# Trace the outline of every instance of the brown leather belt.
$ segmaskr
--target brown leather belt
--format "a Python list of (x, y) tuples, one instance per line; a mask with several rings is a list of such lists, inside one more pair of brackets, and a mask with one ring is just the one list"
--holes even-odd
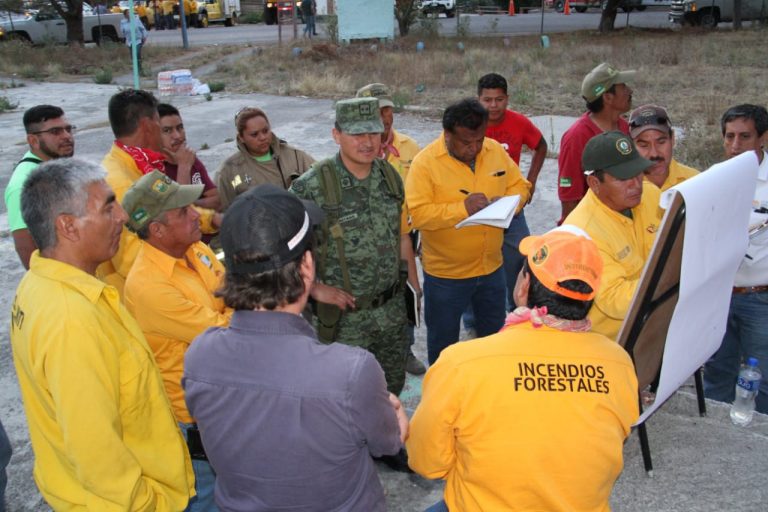
[(738, 287), (733, 287), (732, 294), (742, 294), (753, 293), (764, 292), (768, 291), (768, 285), (762, 285), (758, 286)]

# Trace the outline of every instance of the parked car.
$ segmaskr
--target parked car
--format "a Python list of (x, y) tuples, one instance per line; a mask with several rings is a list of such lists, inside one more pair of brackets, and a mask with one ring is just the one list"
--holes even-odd
[(455, 0), (422, 0), (419, 6), (419, 9), (423, 15), (438, 14), (444, 14), (449, 18), (454, 18), (456, 11), (456, 7)]
[[(34, 44), (55, 43), (67, 43), (67, 30), (65, 21), (54, 9), (44, 8), (31, 15), (19, 20), (15, 19), (6, 19), (0, 22), (0, 40), (20, 40)], [(119, 14), (103, 14), (99, 16), (92, 14), (83, 16), (83, 33), (85, 42), (95, 42), (108, 41), (117, 42), (122, 40), (120, 26), (123, 15)]]
[[(714, 28), (721, 22), (732, 22), (734, 14), (734, 0), (673, 0), (669, 11), (669, 21), (676, 24), (701, 26), (710, 28)], [(764, 19), (768, 18), (768, 5), (762, 0), (741, 0), (741, 20), (746, 21)]]
[[(269, 1), (265, 2), (264, 13), (263, 20), (268, 25), (272, 25), (278, 22), (278, 14), (281, 18), (281, 23), (289, 23), (293, 16), (294, 1), (290, 0), (279, 0), (277, 1)], [(297, 22), (303, 24), (304, 22), (301, 10), (301, 0), (296, 0), (295, 5)]]
[[(570, 2), (570, 8), (580, 13), (586, 12), (588, 8), (606, 9), (607, 4), (607, 0), (575, 0)], [(643, 4), (643, 0), (620, 0), (618, 7), (625, 12), (630, 12), (634, 9), (640, 11), (644, 11), (647, 6)], [(557, 12), (563, 12), (565, 3), (565, 0), (555, 0), (555, 8)]]

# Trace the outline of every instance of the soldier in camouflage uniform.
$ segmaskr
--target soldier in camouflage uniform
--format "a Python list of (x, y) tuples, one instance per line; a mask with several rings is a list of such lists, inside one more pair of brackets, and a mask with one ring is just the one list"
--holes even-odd
[[(383, 128), (377, 98), (361, 98), (337, 102), (333, 136), (341, 150), (333, 157), (313, 164), (309, 171), (294, 181), (289, 189), (302, 199), (313, 200), (326, 211), (323, 240), (317, 251), (318, 281), (346, 291), (353, 297), (352, 306), (342, 311), (335, 306), (318, 302), (317, 328), (323, 342), (336, 341), (365, 348), (374, 354), (385, 373), (388, 389), (396, 395), (402, 390), (405, 379), (404, 330), (406, 319), (402, 273), (408, 264), (400, 259), (408, 257), (400, 245), (409, 243), (408, 234), (410, 230), (402, 207), (404, 198), (402, 181), (395, 169), (384, 160), (378, 158)], [(328, 308), (336, 308), (338, 322), (328, 321)]]

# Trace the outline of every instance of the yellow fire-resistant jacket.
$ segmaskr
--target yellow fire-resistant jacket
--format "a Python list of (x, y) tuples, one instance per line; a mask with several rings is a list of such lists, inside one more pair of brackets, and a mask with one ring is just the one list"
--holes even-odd
[(498, 142), (486, 137), (481, 150), (477, 157), (474, 172), (464, 163), (450, 156), (446, 148), (444, 134), (437, 138), (414, 158), (406, 182), (406, 199), (412, 222), (412, 227), (421, 231), (422, 241), (422, 260), (424, 271), (433, 276), (442, 278), (459, 279), (488, 275), (498, 269), (502, 263), (503, 229), (489, 226), (472, 226), (455, 229), (455, 225), (469, 216), (464, 203), (468, 193), (483, 193), (489, 198), (510, 195), (520, 195), (520, 205), (518, 211), (525, 205), (530, 195), (531, 184), (522, 176), (518, 167)]
[(643, 267), (650, 253), (664, 211), (659, 206), (660, 190), (654, 185), (644, 179), (641, 204), (632, 209), (632, 219), (608, 207), (590, 190), (565, 220), (564, 224), (574, 225), (584, 229), (596, 243), (604, 263), (603, 273), (600, 287), (588, 316), (592, 323), (592, 330), (616, 340), (621, 325), (628, 311), (630, 303), (641, 276)]
[(182, 511), (194, 493), (194, 478), (187, 448), (175, 420), (151, 351), (135, 321), (121, 303), (117, 290), (73, 266), (41, 256), (36, 250), (31, 259), (31, 268), (19, 285), (12, 312), (11, 343), (35, 457), (34, 478), (41, 493), (54, 510), (129, 511)]
[(174, 414), (179, 421), (186, 423), (194, 422), (186, 407), (181, 381), (185, 353), (193, 339), (210, 327), (227, 326), (233, 310), (225, 307), (222, 299), (214, 296), (214, 292), (221, 286), (224, 273), (224, 268), (207, 245), (198, 241), (186, 251), (185, 258), (176, 259), (147, 243), (143, 243), (126, 281), (125, 290), (125, 305), (136, 319), (153, 351), (164, 382), (166, 391), (172, 404)]

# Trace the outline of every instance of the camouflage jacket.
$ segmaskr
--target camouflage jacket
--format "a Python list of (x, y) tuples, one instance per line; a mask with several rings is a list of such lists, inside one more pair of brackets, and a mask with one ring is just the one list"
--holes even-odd
[[(402, 199), (391, 192), (384, 175), (384, 166), (391, 166), (385, 161), (377, 158), (373, 163), (370, 175), (361, 181), (346, 169), (338, 153), (335, 157), (314, 163), (309, 171), (294, 181), (290, 190), (301, 198), (314, 201), (328, 213), (329, 205), (322, 187), (321, 166), (328, 164), (335, 170), (340, 183), (341, 197), (337, 219), (343, 231), (343, 242), (345, 257), (349, 271), (351, 286), (350, 292), (357, 298), (374, 296), (390, 288), (397, 281), (400, 265), (400, 237), (402, 226)], [(322, 255), (325, 254), (324, 275), (317, 275), (323, 283), (344, 289), (344, 282), (335, 241), (327, 236), (320, 242), (326, 246), (317, 248), (316, 255), (320, 268)], [(324, 226), (324, 231), (328, 233), (328, 226)]]

